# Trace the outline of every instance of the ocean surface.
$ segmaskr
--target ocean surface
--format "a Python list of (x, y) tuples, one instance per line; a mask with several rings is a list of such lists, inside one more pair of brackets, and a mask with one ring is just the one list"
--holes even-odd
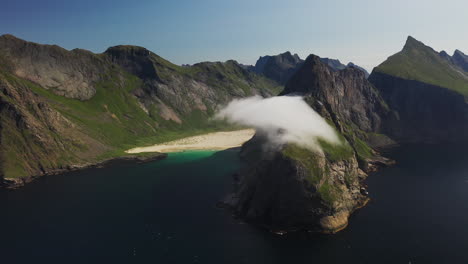
[(310, 234), (303, 232), (279, 236), (234, 219), (228, 211), (216, 208), (216, 204), (231, 189), (231, 175), (241, 164), (235, 151), (211, 152), (191, 152), (172, 154), (165, 160), (144, 164), (120, 163), (99, 169), (91, 169), (43, 178), (18, 190), (0, 192), (0, 263), (49, 263), (52, 259), (65, 263), (252, 263), (256, 264), (297, 263), (468, 263), (468, 153), (465, 146), (445, 146), (425, 145), (402, 147), (386, 154), (397, 160), (397, 164), (373, 174), (367, 180), (372, 201), (368, 206), (358, 211), (351, 217), (349, 228), (335, 235)]

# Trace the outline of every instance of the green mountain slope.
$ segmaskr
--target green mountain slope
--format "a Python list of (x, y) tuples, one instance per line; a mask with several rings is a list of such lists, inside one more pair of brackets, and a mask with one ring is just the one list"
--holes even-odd
[(390, 57), (384, 62), (374, 69), (375, 72), (387, 74), (409, 80), (414, 80), (450, 89), (468, 97), (468, 73), (464, 71), (460, 68), (431, 48), (411, 37), (408, 37), (407, 41), (402, 51)]
[(125, 155), (124, 150), (137, 145), (146, 145), (208, 131), (226, 129), (226, 125), (208, 120), (217, 108), (233, 99), (258, 94), (270, 96), (282, 89), (274, 82), (243, 69), (234, 61), (210, 63), (201, 63), (187, 67), (178, 66), (141, 47), (121, 46), (110, 48), (103, 54), (96, 54), (82, 50), (68, 51), (57, 46), (43, 45), (21, 40), (9, 35), (0, 36), (0, 137), (0, 178), (23, 178), (50, 173), (54, 171), (97, 162), (110, 158)]

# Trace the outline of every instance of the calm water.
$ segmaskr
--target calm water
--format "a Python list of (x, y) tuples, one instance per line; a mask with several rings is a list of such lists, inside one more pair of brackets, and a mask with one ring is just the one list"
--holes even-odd
[(292, 263), (468, 263), (468, 154), (463, 146), (412, 146), (399, 149), (388, 155), (398, 160), (398, 164), (371, 176), (368, 181), (370, 194), (373, 200), (367, 207), (358, 211), (351, 219), (349, 228), (334, 236), (300, 233), (283, 236), (277, 236), (235, 220), (224, 210), (216, 209), (215, 205), (230, 188), (231, 180), (230, 176), (240, 165), (236, 152), (198, 152), (174, 154), (165, 160), (146, 164), (118, 164), (102, 169), (95, 169), (44, 178), (18, 190), (0, 192), (0, 263), (44, 263), (51, 256), (63, 256), (64, 263)]

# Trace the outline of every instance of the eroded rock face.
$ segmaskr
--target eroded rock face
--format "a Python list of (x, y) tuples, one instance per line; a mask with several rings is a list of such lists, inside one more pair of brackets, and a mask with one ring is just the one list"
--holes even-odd
[(325, 117), (328, 117), (335, 122), (339, 119), (341, 123), (354, 124), (361, 130), (368, 132), (380, 132), (382, 127), (382, 117), (388, 114), (388, 109), (373, 85), (367, 81), (364, 73), (360, 70), (352, 68), (348, 68), (338, 71), (333, 70), (322, 62), (320, 58), (314, 55), (310, 55), (302, 66), (290, 80), (281, 95), (294, 94), (305, 96), (311, 106)]
[(21, 40), (10, 35), (0, 36), (0, 52), (10, 64), (11, 70), (17, 76), (34, 82), (45, 88), (50, 90), (57, 94), (65, 97), (83, 100), (89, 99), (95, 94), (96, 90), (95, 83), (100, 80), (105, 71), (104, 62), (97, 56), (89, 51), (79, 50), (68, 51), (60, 47), (53, 45), (41, 45), (34, 43)]
[(265, 145), (267, 141), (258, 134), (243, 146), (241, 153), (248, 165), (235, 176), (235, 192), (225, 201), (240, 217), (274, 231), (286, 231), (305, 230), (329, 233), (334, 233), (346, 227), (349, 215), (356, 209), (364, 205), (368, 199), (365, 195), (361, 193), (363, 186), (361, 182), (367, 175), (359, 169), (358, 163), (354, 155), (340, 160), (332, 160), (325, 155), (305, 150), (296, 150), (297, 146), (288, 145), (282, 146), (278, 149), (268, 149)]

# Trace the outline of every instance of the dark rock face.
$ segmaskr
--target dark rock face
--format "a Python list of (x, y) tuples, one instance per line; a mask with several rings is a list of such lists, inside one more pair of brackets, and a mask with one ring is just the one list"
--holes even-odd
[(386, 131), (389, 136), (400, 141), (439, 141), (466, 140), (466, 132), (468, 132), (468, 106), (463, 95), (448, 89), (416, 81), (408, 80), (377, 72), (373, 72), (369, 79), (378, 89), (390, 108), (396, 113), (395, 118), (389, 119), (386, 125)]
[(355, 124), (360, 130), (368, 132), (382, 132), (382, 116), (386, 116), (389, 111), (387, 107), (373, 85), (367, 81), (363, 72), (354, 68), (349, 68), (339, 71), (334, 71), (322, 63), (321, 59), (314, 55), (310, 55), (307, 59), (304, 64), (291, 79), (286, 86), (282, 94), (297, 94), (304, 95), (314, 109), (320, 113), (325, 117), (330, 117), (336, 124), (339, 128), (341, 123)]
[(226, 199), (226, 203), (242, 218), (265, 227), (276, 232), (283, 232), (299, 230), (306, 230), (330, 233), (334, 233), (346, 227), (348, 222), (348, 218), (352, 211), (366, 203), (368, 198), (361, 193), (361, 182), (366, 176), (359, 168), (355, 156), (343, 160), (333, 161), (322, 155), (310, 152), (309, 158), (314, 159), (313, 168), (307, 166), (303, 163), (287, 154), (287, 149), (293, 146), (283, 146), (279, 149), (270, 149), (266, 151), (264, 147), (265, 139), (258, 133), (254, 138), (243, 146), (241, 156), (248, 162), (248, 166), (237, 174), (234, 193)]
[(301, 60), (297, 54), (292, 55), (290, 52), (286, 52), (275, 56), (268, 56), (260, 57), (255, 66), (254, 71), (267, 77), (277, 82), (283, 86), (300, 66), (304, 60)]
[(465, 71), (468, 72), (468, 56), (466, 55), (462, 52), (458, 50), (457, 49), (452, 57), (452, 60), (454, 64), (455, 64)]

